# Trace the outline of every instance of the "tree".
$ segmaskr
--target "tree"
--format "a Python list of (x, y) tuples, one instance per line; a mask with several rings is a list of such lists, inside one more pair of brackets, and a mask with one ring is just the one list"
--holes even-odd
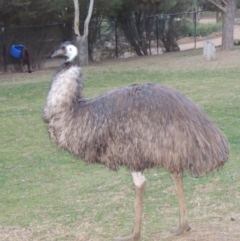
[(92, 15), (93, 7), (94, 0), (90, 0), (90, 2), (88, 10), (88, 14), (85, 20), (84, 27), (84, 32), (82, 36), (80, 35), (79, 28), (79, 5), (78, 0), (73, 0), (74, 2), (75, 15), (74, 20), (74, 31), (76, 38), (76, 45), (79, 51), (78, 59), (78, 63), (80, 66), (85, 65), (87, 65), (89, 61), (88, 58), (88, 36), (89, 30), (88, 28), (90, 20)]
[(221, 11), (223, 16), (222, 19), (222, 44), (221, 49), (224, 50), (232, 50), (234, 46), (234, 38), (233, 40), (234, 26), (235, 17), (236, 5), (237, 5), (236, 0), (206, 0), (211, 3), (215, 6)]
[[(39, 42), (39, 36), (42, 31), (42, 36), (44, 36), (47, 29), (50, 29), (52, 24), (56, 25), (55, 29), (59, 33), (58, 27), (62, 34), (60, 41), (73, 40), (74, 36), (73, 26), (73, 22), (74, 7), (73, 0), (43, 0), (39, 1), (33, 0), (0, 0), (0, 26), (10, 27), (19, 26), (34, 26), (38, 25), (38, 30), (32, 31), (27, 34), (27, 42), (34, 43)], [(88, 48), (89, 60), (93, 59), (92, 57), (94, 48), (99, 39), (100, 27), (103, 19), (109, 14), (120, 4), (120, 0), (99, 0), (94, 2), (94, 10), (92, 14), (93, 21), (89, 22)], [(79, 5), (82, 7), (78, 10), (81, 17), (79, 20), (79, 29), (80, 35), (84, 35), (84, 21), (87, 17), (88, 14), (89, 0), (79, 0)], [(21, 41), (22, 33), (18, 36)], [(9, 36), (5, 29), (5, 33)], [(36, 40), (34, 36), (38, 36)], [(59, 41), (57, 37), (55, 41)], [(33, 47), (34, 51), (37, 48)], [(34, 28), (28, 28), (30, 30)], [(51, 38), (53, 39), (54, 34)]]
[[(179, 49), (177, 43), (177, 39), (179, 38), (181, 29), (181, 23), (174, 20), (180, 16), (172, 14), (182, 12), (187, 10), (191, 4), (191, 0), (178, 0), (180, 1), (172, 0), (131, 0), (127, 1), (123, 0), (118, 0), (122, 2), (115, 11), (115, 15), (111, 17), (117, 18), (119, 24), (122, 31), (123, 31), (126, 38), (138, 56), (151, 54), (150, 44), (152, 36), (154, 32), (158, 32), (164, 51), (175, 51)], [(158, 14), (158, 17), (154, 19), (153, 16)]]
[(31, 0), (0, 0), (0, 22), (6, 26), (20, 26), (35, 25), (39, 25), (57, 23), (66, 23), (72, 21), (72, 15), (73, 11), (72, 0), (43, 0), (39, 1)]

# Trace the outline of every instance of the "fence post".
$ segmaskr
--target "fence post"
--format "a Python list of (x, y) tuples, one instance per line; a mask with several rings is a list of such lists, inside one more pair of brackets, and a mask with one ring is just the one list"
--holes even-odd
[(63, 40), (64, 42), (67, 41), (66, 32), (66, 24), (64, 23), (62, 24), (63, 28)]
[(156, 22), (156, 31), (157, 45), (157, 54), (159, 54), (159, 34), (158, 30), (159, 32), (158, 27), (158, 14), (155, 18)]
[(3, 60), (4, 68), (4, 72), (7, 72), (7, 68), (6, 57), (6, 49), (4, 37), (4, 30), (5, 30), (3, 26), (2, 25), (1, 30), (2, 41), (3, 55)]
[(114, 19), (114, 23), (115, 37), (115, 57), (118, 58), (118, 38), (117, 23), (117, 19)]
[(197, 13), (194, 9), (194, 47), (196, 50), (196, 31), (197, 17)]

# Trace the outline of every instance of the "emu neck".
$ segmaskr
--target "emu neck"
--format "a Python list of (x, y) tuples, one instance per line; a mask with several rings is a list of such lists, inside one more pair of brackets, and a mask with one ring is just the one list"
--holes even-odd
[(83, 88), (83, 84), (81, 78), (80, 68), (74, 65), (72, 67), (71, 63), (63, 63), (65, 64), (61, 67), (53, 78), (50, 90), (47, 99), (44, 110), (44, 118), (47, 123), (52, 117), (64, 112), (72, 106), (76, 102), (81, 98), (81, 92)]
[(66, 58), (65, 61), (64, 65), (68, 66), (67, 65), (77, 66), (78, 65), (78, 61), (77, 56), (70, 56)]

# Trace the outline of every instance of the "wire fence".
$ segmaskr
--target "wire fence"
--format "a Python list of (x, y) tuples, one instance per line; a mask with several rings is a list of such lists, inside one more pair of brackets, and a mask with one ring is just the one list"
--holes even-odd
[[(196, 48), (196, 40), (199, 21), (205, 12), (200, 11), (191, 12), (168, 14), (160, 14), (152, 16), (142, 16), (138, 18), (113, 19), (91, 20), (89, 27), (89, 61), (100, 61), (106, 59), (131, 57), (137, 55), (151, 55), (160, 54), (166, 51), (179, 51), (178, 40), (186, 37), (190, 37), (193, 44), (193, 48)], [(20, 44), (25, 46), (28, 50), (32, 69), (38, 69), (42, 68), (51, 55), (54, 50), (58, 47), (61, 42), (74, 39), (73, 23), (64, 23), (62, 24), (56, 24), (40, 26), (6, 27), (1, 26), (0, 53), (0, 71), (18, 71), (21, 65), (21, 59), (15, 59), (10, 53), (11, 46)]]

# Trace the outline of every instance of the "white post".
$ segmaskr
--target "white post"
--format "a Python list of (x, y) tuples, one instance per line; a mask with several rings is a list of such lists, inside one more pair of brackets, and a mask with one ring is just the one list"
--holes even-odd
[(216, 52), (215, 45), (211, 42), (208, 41), (204, 43), (203, 53), (203, 57), (205, 61), (212, 61), (216, 60)]

